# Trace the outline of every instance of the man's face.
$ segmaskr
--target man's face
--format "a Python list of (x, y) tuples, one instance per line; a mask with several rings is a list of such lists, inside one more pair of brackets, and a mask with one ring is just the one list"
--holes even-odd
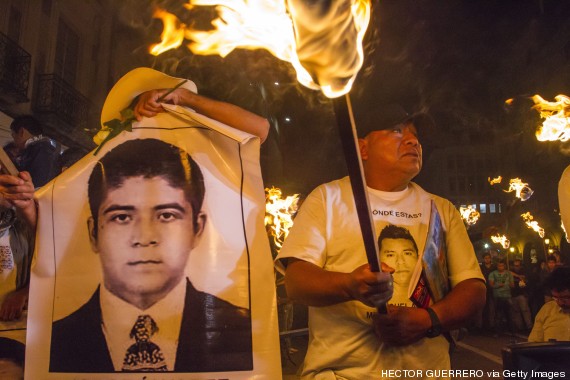
[(486, 255), (482, 258), (484, 259), (484, 263), (488, 265), (489, 264), (491, 263), (491, 257), (490, 255)]
[(418, 258), (417, 252), (412, 241), (408, 239), (400, 238), (395, 239), (391, 238), (385, 238), (381, 241), (380, 254), (381, 261), (395, 269), (393, 276), (395, 284), (406, 285), (408, 284)]
[(498, 263), (497, 266), (498, 271), (500, 272), (504, 272), (505, 268), (505, 264), (503, 263)]
[(186, 199), (182, 189), (171, 187), (163, 177), (146, 178), (140, 177), (132, 177), (126, 179), (120, 187), (109, 190), (99, 208), (97, 238), (93, 233), (93, 220), (90, 219), (91, 239), (93, 250), (99, 254), (102, 265), (104, 282), (105, 287), (114, 294), (130, 303), (136, 304), (135, 300), (148, 298), (159, 300), (178, 284), (183, 277), (185, 268), (189, 255), (202, 231), (206, 216), (200, 213), (198, 231), (193, 230), (191, 205)]
[(562, 291), (552, 290), (551, 292), (552, 296), (557, 303), (562, 309), (565, 313), (570, 313), (570, 289), (567, 289)]
[(417, 130), (412, 123), (397, 125), (389, 129), (374, 131), (368, 134), (361, 144), (361, 150), (362, 158), (368, 162), (373, 166), (375, 170), (379, 170), (383, 173), (401, 173), (410, 180), (420, 172), (422, 165), (422, 149), (417, 136)]

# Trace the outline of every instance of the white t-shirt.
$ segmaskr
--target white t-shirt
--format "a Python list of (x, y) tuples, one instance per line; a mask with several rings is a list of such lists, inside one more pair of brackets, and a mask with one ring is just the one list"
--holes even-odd
[[(372, 317), (376, 310), (358, 301), (349, 301), (325, 307), (309, 307), (309, 345), (302, 371), (302, 379), (349, 379), (360, 380), (388, 378), (381, 371), (390, 369), (413, 370), (442, 369), (450, 369), (447, 340), (442, 336), (431, 339), (426, 338), (405, 347), (389, 347), (380, 343), (373, 331)], [(367, 261), (349, 179), (345, 177), (318, 187), (307, 197), (276, 260), (277, 269), (283, 270), (282, 259), (293, 257), (310, 262), (329, 271), (350, 272)], [(389, 223), (408, 229), (417, 244), (419, 251), (423, 249), (429, 222), (431, 199), (433, 199), (440, 214), (446, 236), (448, 268), (452, 287), (464, 280), (472, 278), (483, 278), (460, 214), (449, 201), (426, 192), (413, 182), (406, 190), (399, 192), (383, 192), (368, 188), (371, 209), (377, 235)]]

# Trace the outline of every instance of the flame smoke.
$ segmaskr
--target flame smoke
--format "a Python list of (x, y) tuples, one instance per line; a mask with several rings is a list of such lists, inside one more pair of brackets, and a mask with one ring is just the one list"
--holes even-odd
[(545, 233), (544, 229), (539, 226), (537, 221), (532, 220), (535, 218), (529, 213), (531, 212), (527, 212), (523, 214), (521, 214), (521, 215), (527, 226), (527, 227), (532, 229), (539, 234), (540, 237), (543, 238), (545, 234)]
[(470, 205), (466, 207), (460, 207), (460, 213), (464, 221), (468, 226), (473, 225), (477, 222), (480, 216), (480, 213)]
[(491, 240), (495, 243), (501, 244), (501, 246), (505, 249), (509, 248), (510, 244), (510, 240), (504, 235), (496, 234), (498, 235), (491, 236)]
[(532, 98), (535, 104), (532, 108), (537, 110), (539, 113), (541, 118), (545, 119), (542, 125), (536, 129), (536, 136), (539, 141), (560, 141), (565, 142), (570, 140), (570, 98), (564, 95), (557, 95), (554, 102), (545, 101), (540, 95), (534, 95)]
[(290, 229), (293, 225), (293, 217), (297, 211), (298, 205), (299, 195), (295, 194), (284, 199), (282, 197), (282, 191), (278, 188), (273, 187), (265, 189), (266, 195), (266, 204), (265, 225), (269, 230), (274, 239), (275, 247), (279, 250), (288, 234)]
[(190, 41), (186, 46), (195, 54), (225, 56), (237, 48), (252, 49), (266, 49), (278, 58), (291, 63), (296, 71), (299, 82), (312, 89), (319, 89), (328, 97), (337, 97), (349, 92), (363, 61), (362, 41), (370, 19), (370, 4), (368, 0), (328, 0), (307, 2), (299, 0), (290, 0), (286, 3), (281, 0), (189, 0), (185, 7), (189, 10), (207, 6), (215, 6), (219, 16), (212, 21), (213, 30), (198, 30), (181, 22), (177, 16), (160, 9), (155, 12), (154, 17), (162, 19), (164, 26), (161, 42), (150, 47), (150, 52), (155, 55), (179, 46), (186, 40)]
[(489, 185), (500, 184), (502, 180), (502, 176), (499, 176), (495, 178), (488, 177), (488, 182), (491, 184)]
[(531, 197), (534, 192), (528, 185), (527, 183), (523, 183), (521, 179), (517, 178), (513, 178), (515, 179), (510, 179), (509, 184), (509, 188), (504, 192), (510, 192), (515, 191), (515, 196), (523, 201), (527, 200)]

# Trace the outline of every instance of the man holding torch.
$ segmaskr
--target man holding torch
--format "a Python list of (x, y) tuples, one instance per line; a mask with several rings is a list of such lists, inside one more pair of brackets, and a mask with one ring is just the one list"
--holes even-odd
[[(427, 192), (411, 181), (422, 168), (422, 137), (429, 137), (429, 129), (434, 128), (433, 121), (427, 114), (408, 115), (400, 106), (392, 105), (373, 109), (361, 120), (357, 119), (359, 144), (375, 230), (379, 231), (389, 224), (406, 228), (418, 243), (425, 241), (432, 200), (440, 213), (445, 234), (449, 279), (452, 289), (444, 298), (425, 309), (413, 307), (411, 301), (405, 306), (390, 305), (393, 294), (393, 281), (390, 274), (394, 269), (382, 263), (383, 272), (372, 272), (367, 262), (349, 177), (318, 186), (305, 201), (277, 259), (277, 267), (284, 271), (288, 295), (292, 300), (309, 306), (309, 346), (301, 374), (302, 379), (371, 379), (390, 378), (390, 370), (413, 370), (421, 378), (429, 370), (450, 369), (449, 344), (442, 333), (461, 327), (484, 306), (486, 293), (484, 281), (460, 214), (450, 202)], [(387, 313), (378, 313), (377, 309), (387, 302)]]

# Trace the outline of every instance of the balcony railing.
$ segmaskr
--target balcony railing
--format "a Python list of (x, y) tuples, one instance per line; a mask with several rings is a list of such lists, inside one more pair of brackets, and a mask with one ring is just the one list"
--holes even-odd
[(5, 35), (0, 32), (0, 89), (3, 98), (7, 98), (12, 103), (20, 103), (28, 101), (27, 96), (31, 66), (31, 55), (16, 43), (12, 41)]
[(43, 74), (37, 76), (37, 88), (33, 106), (34, 112), (38, 114), (43, 114), (47, 116), (51, 119), (56, 118), (60, 121), (59, 125), (63, 132), (70, 131), (76, 128), (81, 128), (85, 127), (88, 120), (90, 104), (89, 100), (81, 94), (73, 87), (56, 74)]

